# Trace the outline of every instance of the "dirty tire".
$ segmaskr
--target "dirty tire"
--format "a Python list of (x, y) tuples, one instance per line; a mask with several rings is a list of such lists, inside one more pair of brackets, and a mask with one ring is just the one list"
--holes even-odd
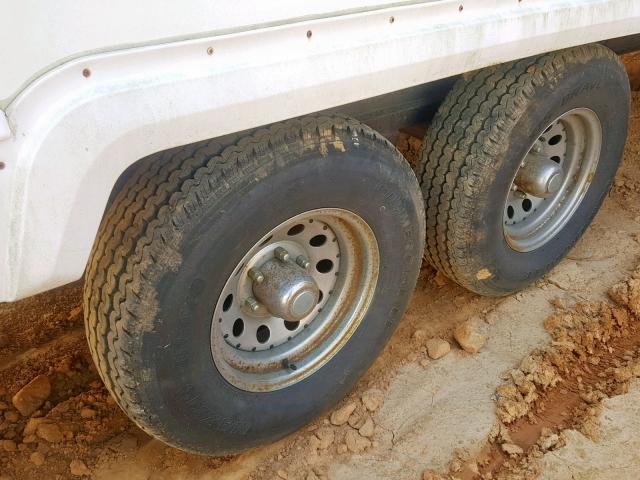
[[(479, 294), (495, 296), (505, 295), (521, 289), (550, 270), (578, 240), (598, 210), (610, 187), (621, 158), (626, 138), (629, 109), (629, 85), (625, 70), (614, 53), (601, 45), (588, 45), (525, 59), (481, 70), (459, 80), (440, 107), (425, 137), (417, 169), (425, 201), (427, 232), (426, 256), (432, 265), (457, 283)], [(506, 195), (519, 165), (533, 142), (549, 123), (563, 113), (579, 107), (589, 108), (598, 115), (603, 131), (602, 147), (597, 169), (585, 196), (568, 223), (545, 246), (529, 252), (515, 252), (506, 242), (503, 231), (503, 211)]]
[[(341, 399), (370, 365), (393, 332), (409, 300), (418, 275), (424, 243), (424, 209), (417, 179), (398, 151), (386, 139), (359, 122), (340, 116), (322, 116), (290, 121), (257, 131), (228, 146), (213, 142), (171, 151), (144, 162), (109, 207), (98, 233), (87, 270), (84, 296), (85, 326), (91, 352), (103, 380), (123, 410), (148, 433), (176, 447), (206, 454), (226, 454), (274, 441), (298, 429)], [(381, 260), (376, 292), (362, 322), (343, 347), (319, 371), (284, 389), (266, 392), (248, 392), (226, 383), (212, 360), (210, 334), (213, 310), (224, 283), (248, 247), (273, 227), (301, 212), (326, 207), (349, 209), (365, 220), (376, 234)]]

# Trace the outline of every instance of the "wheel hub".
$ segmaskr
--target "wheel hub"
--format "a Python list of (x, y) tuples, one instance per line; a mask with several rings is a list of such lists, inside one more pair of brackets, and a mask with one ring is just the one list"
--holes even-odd
[[(290, 260), (288, 252), (282, 248), (283, 255), (279, 258), (275, 258), (266, 262), (257, 270), (252, 270), (253, 284), (253, 291), (256, 299), (265, 306), (270, 314), (290, 322), (297, 322), (310, 314), (318, 302), (319, 296), (319, 289), (313, 277), (304, 269)], [(308, 262), (304, 257), (300, 256), (300, 263)]]
[[(294, 339), (313, 322), (331, 296), (338, 278), (341, 256), (340, 246), (331, 228), (319, 219), (291, 225), (287, 224), (271, 232), (265, 240), (253, 248), (237, 268), (226, 289), (225, 298), (233, 298), (232, 305), (226, 312), (224, 308), (219, 313), (224, 338), (228, 344), (239, 350), (260, 351), (271, 349)], [(329, 265), (328, 270), (322, 272), (317, 269), (317, 263)]]
[(558, 192), (562, 184), (563, 172), (562, 168), (559, 164), (540, 154), (530, 153), (525, 160), (524, 164), (518, 171), (515, 182), (519, 190), (527, 194), (542, 198), (547, 198)]
[(234, 386), (250, 391), (270, 391), (295, 383), (322, 366), (341, 348), (353, 333), (362, 319), (374, 294), (379, 268), (379, 256), (376, 238), (367, 223), (353, 212), (336, 208), (324, 208), (301, 213), (273, 228), (255, 243), (237, 263), (220, 293), (213, 315), (211, 333), (211, 349), (214, 363), (223, 376)]
[(505, 238), (512, 249), (519, 252), (528, 252), (536, 249), (553, 239), (569, 221), (584, 197), (595, 173), (599, 158), (602, 141), (602, 127), (597, 116), (592, 110), (584, 108), (576, 108), (561, 115), (540, 133), (521, 162), (510, 187), (505, 204), (503, 218)]

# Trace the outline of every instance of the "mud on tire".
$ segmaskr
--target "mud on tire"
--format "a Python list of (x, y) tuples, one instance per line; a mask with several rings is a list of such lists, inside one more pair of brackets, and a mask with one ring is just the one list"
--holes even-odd
[[(425, 200), (427, 227), (427, 258), (433, 266), (464, 287), (483, 295), (505, 295), (520, 289), (549, 271), (578, 240), (599, 208), (610, 187), (621, 158), (626, 138), (629, 109), (629, 84), (624, 68), (614, 53), (601, 45), (589, 45), (524, 59), (481, 70), (460, 79), (440, 107), (424, 140), (417, 170)], [(554, 120), (565, 112), (580, 108), (594, 111), (602, 126), (602, 144), (597, 168), (586, 193), (567, 224), (541, 247), (530, 251), (515, 251), (505, 240), (503, 215), (507, 193), (522, 161), (538, 135)]]
[[(91, 352), (104, 382), (125, 412), (145, 431), (180, 449), (210, 454), (226, 454), (279, 439), (310, 421), (344, 396), (381, 350), (403, 313), (417, 279), (424, 242), (424, 213), (417, 179), (398, 151), (386, 140), (361, 123), (341, 116), (322, 116), (290, 121), (259, 130), (227, 146), (212, 141), (205, 145), (174, 151), (143, 165), (116, 198), (106, 214), (96, 240), (86, 274), (84, 305), (86, 330)], [(353, 211), (369, 223), (377, 239), (381, 262), (376, 292), (360, 325), (344, 345), (321, 369), (291, 386), (268, 392), (247, 391), (233, 386), (223, 378), (212, 360), (210, 337), (213, 311), (225, 281), (248, 246), (282, 221), (306, 210), (329, 207)]]

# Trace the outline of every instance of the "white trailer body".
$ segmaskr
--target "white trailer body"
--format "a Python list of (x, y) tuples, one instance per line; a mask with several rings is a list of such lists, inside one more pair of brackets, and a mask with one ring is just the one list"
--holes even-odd
[(106, 202), (118, 176), (136, 160), (160, 150), (255, 127), (414, 86), (499, 63), (552, 50), (640, 33), (640, 2), (636, 0), (489, 0), (392, 2), (365, 0), (310, 2), (281, 1), (215, 2), (192, 0), (181, 2), (86, 2), (30, 0), (3, 4), (5, 26), (1, 29), (0, 114), (0, 254), (0, 301), (12, 301), (77, 279), (82, 275)]

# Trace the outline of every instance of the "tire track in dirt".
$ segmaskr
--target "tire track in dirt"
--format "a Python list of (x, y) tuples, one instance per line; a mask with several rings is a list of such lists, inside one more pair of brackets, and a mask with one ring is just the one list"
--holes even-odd
[(518, 474), (522, 478), (535, 478), (539, 473), (535, 460), (549, 450), (557, 449), (564, 444), (562, 432), (567, 429), (575, 429), (592, 439), (597, 438), (597, 418), (602, 400), (626, 393), (631, 380), (640, 376), (640, 319), (640, 268), (632, 278), (613, 287), (609, 293), (616, 305), (605, 302), (580, 302), (570, 309), (560, 308), (544, 322), (553, 340), (548, 347), (535, 351), (521, 362), (520, 367), (509, 372), (509, 381), (496, 389), (498, 423), (491, 431), (488, 442), (478, 457), (466, 463), (456, 476), (462, 480), (500, 478), (507, 474)]

